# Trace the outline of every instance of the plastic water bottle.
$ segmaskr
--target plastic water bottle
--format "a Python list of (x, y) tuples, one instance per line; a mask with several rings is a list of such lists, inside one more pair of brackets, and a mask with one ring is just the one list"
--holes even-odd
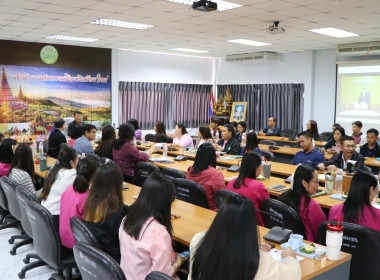
[(32, 154), (34, 159), (37, 155), (37, 145), (36, 141), (33, 141), (32, 145), (31, 146)]
[(219, 140), (219, 132), (217, 131), (215, 138), (215, 139), (216, 144)]
[(144, 146), (145, 144), (145, 137), (143, 133), (142, 132), (141, 139), (141, 146)]
[(43, 146), (43, 142), (39, 142), (39, 154), (40, 158), (44, 156)]
[(342, 192), (342, 186), (343, 174), (342, 176), (343, 172), (342, 169), (339, 169), (336, 174), (335, 179), (335, 193), (337, 194), (341, 194)]
[(314, 148), (315, 146), (315, 141), (313, 137), (312, 139), (312, 144)]
[(133, 137), (133, 144), (136, 148), (137, 144), (136, 137)]
[(167, 157), (168, 149), (167, 145), (165, 142), (163, 145), (163, 157)]
[(357, 144), (355, 150), (357, 153), (360, 153), (360, 146), (361, 145)]

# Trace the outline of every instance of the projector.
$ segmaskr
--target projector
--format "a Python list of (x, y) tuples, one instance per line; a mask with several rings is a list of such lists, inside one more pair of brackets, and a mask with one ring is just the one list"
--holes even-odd
[(197, 1), (194, 1), (192, 7), (194, 10), (206, 12), (216, 11), (217, 9), (217, 3), (211, 1), (205, 0), (201, 0)]
[(267, 32), (271, 34), (281, 34), (285, 33), (285, 28), (284, 28), (280, 26), (279, 25), (279, 21), (276, 21), (272, 24), (274, 25), (271, 25), (267, 28), (266, 29)]

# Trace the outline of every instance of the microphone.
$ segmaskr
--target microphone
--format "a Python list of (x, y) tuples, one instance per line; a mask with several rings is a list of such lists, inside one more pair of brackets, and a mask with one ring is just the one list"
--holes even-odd
[[(271, 228), (267, 234), (263, 236), (264, 239), (275, 243), (281, 244), (287, 242), (290, 236), (293, 232), (292, 230), (286, 229), (284, 225), (284, 221), (282, 215), (279, 213), (271, 213), (269, 212), (256, 209), (256, 211), (269, 216), (271, 225), (272, 224), (280, 224), (280, 226), (275, 226)], [(276, 211), (271, 208), (269, 208), (270, 210), (274, 211)]]

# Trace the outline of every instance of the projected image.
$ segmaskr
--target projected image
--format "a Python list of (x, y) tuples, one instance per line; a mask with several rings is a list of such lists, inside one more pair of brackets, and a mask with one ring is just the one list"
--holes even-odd
[(380, 116), (380, 76), (347, 76), (345, 77), (341, 77), (340, 86), (341, 86), (340, 107), (340, 116)]

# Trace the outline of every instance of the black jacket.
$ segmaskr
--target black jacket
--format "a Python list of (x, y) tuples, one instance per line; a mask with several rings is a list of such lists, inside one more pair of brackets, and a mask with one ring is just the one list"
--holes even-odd
[[(336, 154), (329, 160), (325, 162), (324, 163), (325, 167), (326, 167), (330, 165), (334, 165), (338, 168), (343, 169), (344, 160), (343, 157), (343, 151), (339, 152), (341, 153)], [(360, 153), (355, 152), (351, 158), (349, 159), (357, 162), (355, 166), (355, 170), (360, 170), (364, 165), (364, 159), (363, 155), (359, 154)]]
[(57, 129), (55, 129), (50, 135), (48, 141), (48, 155), (54, 158), (57, 158), (60, 151), (60, 145), (63, 143), (67, 143), (65, 135), (63, 134), (61, 130)]
[[(231, 137), (226, 144), (223, 150), (223, 152), (228, 153), (226, 154), (236, 155), (240, 155), (241, 149), (239, 141), (236, 138), (232, 137)], [(223, 147), (224, 140), (222, 139), (220, 140), (219, 140), (217, 144)]]

